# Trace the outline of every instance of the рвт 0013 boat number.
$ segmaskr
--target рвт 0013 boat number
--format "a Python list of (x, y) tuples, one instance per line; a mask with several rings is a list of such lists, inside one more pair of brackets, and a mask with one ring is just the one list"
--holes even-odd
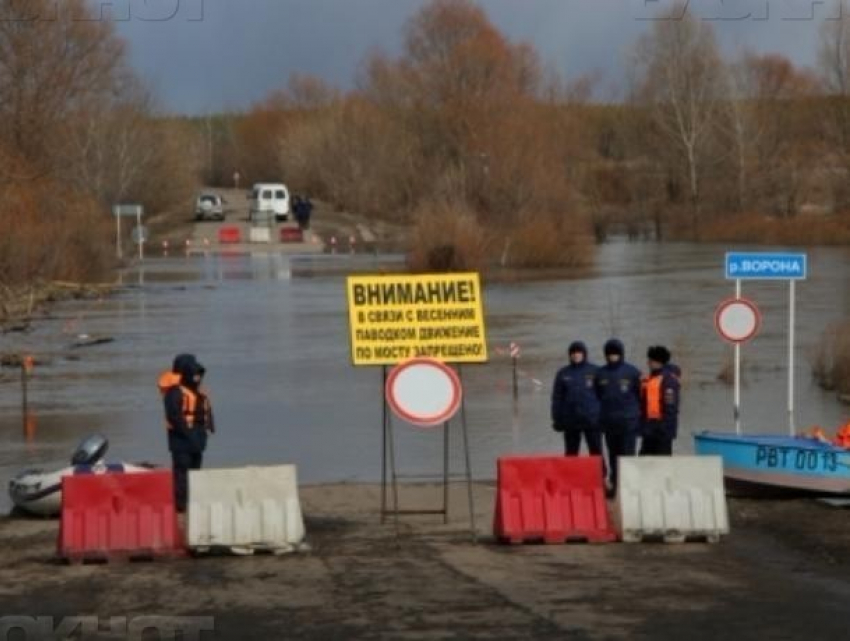
[(794, 468), (800, 470), (823, 470), (834, 472), (838, 470), (839, 463), (837, 452), (820, 452), (812, 450), (797, 450), (790, 448), (759, 446), (756, 455), (756, 466), (772, 468)]

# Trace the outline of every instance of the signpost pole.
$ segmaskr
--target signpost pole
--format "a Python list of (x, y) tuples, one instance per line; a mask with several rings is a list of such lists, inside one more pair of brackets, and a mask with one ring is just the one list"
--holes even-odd
[[(477, 543), (477, 533), (474, 506), (473, 487), (469, 441), (465, 402), (465, 393), (461, 400), (461, 413), (462, 431), (464, 448), (465, 468), (467, 488), (470, 525), (470, 530), (473, 543)], [(458, 364), (458, 376), (462, 384), (462, 366)]]
[(116, 254), (119, 261), (123, 256), (122, 252), (121, 239), (121, 218), (120, 214), (116, 214)]
[(794, 412), (794, 395), (795, 389), (794, 382), (795, 355), (794, 351), (795, 343), (795, 324), (796, 288), (795, 286), (796, 280), (790, 280), (789, 301), (789, 322), (788, 383), (788, 406), (789, 428), (791, 436), (795, 436), (796, 430)]
[[(734, 416), (736, 434), (741, 435), (741, 347), (739, 341), (734, 344)], [(740, 300), (742, 293), (742, 283), (740, 279), (736, 279), (736, 299)]]
[(382, 366), (382, 384), (381, 388), (382, 410), (382, 465), (381, 488), (381, 524), (385, 524), (387, 508), (387, 443), (388, 435), (387, 424), (388, 412), (387, 403), (384, 390), (386, 389), (387, 375), (387, 365)]
[(394, 525), (396, 538), (398, 541), (400, 534), (399, 507), (398, 482), (396, 467), (392, 415), (387, 411), (387, 420), (386, 424), (389, 467), (389, 471), (392, 485), (393, 501)]
[(448, 421), (444, 423), (444, 432), (443, 471), (443, 516), (444, 524), (448, 524), (449, 520), (449, 458), (450, 424)]
[(139, 256), (139, 260), (142, 261), (144, 260), (144, 238), (143, 234), (142, 225), (141, 209), (139, 208), (136, 213), (137, 217), (137, 228), (139, 236), (138, 238)]

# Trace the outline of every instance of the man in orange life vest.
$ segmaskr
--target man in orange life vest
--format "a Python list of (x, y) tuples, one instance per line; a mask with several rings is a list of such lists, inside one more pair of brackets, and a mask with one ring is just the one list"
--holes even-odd
[(643, 438), (640, 452), (640, 456), (672, 456), (672, 444), (677, 435), (680, 388), (679, 379), (670, 367), (671, 353), (666, 347), (662, 346), (649, 347), (648, 355), (649, 376), (642, 381), (642, 415), (641, 434)]
[(200, 469), (207, 440), (207, 432), (215, 432), (211, 405), (208, 396), (201, 390), (200, 386), (205, 370), (192, 354), (181, 354), (175, 358), (171, 372), (164, 373), (160, 378), (159, 386), (162, 393), (168, 433), (168, 441), (173, 463), (176, 508), (180, 511), (185, 511), (188, 494), (188, 471), (192, 469)]

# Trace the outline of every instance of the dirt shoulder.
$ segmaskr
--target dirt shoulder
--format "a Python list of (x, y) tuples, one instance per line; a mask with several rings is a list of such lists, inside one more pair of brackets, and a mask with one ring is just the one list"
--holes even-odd
[[(498, 546), (488, 538), (495, 489), (489, 484), (475, 484), (476, 516), (482, 540), (473, 545), (466, 526), (465, 494), (460, 487), (453, 489), (451, 525), (443, 526), (437, 517), (407, 517), (401, 521), (399, 538), (392, 522), (382, 525), (378, 519), (379, 487), (373, 485), (345, 484), (301, 488), (311, 551), (287, 556), (224, 557), (69, 567), (53, 560), (58, 526), (54, 521), (3, 519), (0, 523), (0, 611), (3, 615), (214, 616), (215, 633), (204, 633), (203, 639), (285, 638), (292, 639), (788, 639), (843, 638), (846, 634), (850, 580), (850, 534), (847, 511), (830, 509), (809, 501), (763, 502), (732, 500), (733, 534), (718, 545), (636, 545)], [(402, 507), (428, 507), (440, 501), (437, 488), (412, 485), (401, 492)]]

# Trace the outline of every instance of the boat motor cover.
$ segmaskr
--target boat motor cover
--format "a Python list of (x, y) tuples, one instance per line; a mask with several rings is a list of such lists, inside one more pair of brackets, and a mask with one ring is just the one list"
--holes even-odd
[(93, 435), (88, 437), (80, 443), (74, 452), (71, 461), (72, 465), (91, 465), (96, 463), (104, 457), (109, 445), (108, 441), (103, 435)]

